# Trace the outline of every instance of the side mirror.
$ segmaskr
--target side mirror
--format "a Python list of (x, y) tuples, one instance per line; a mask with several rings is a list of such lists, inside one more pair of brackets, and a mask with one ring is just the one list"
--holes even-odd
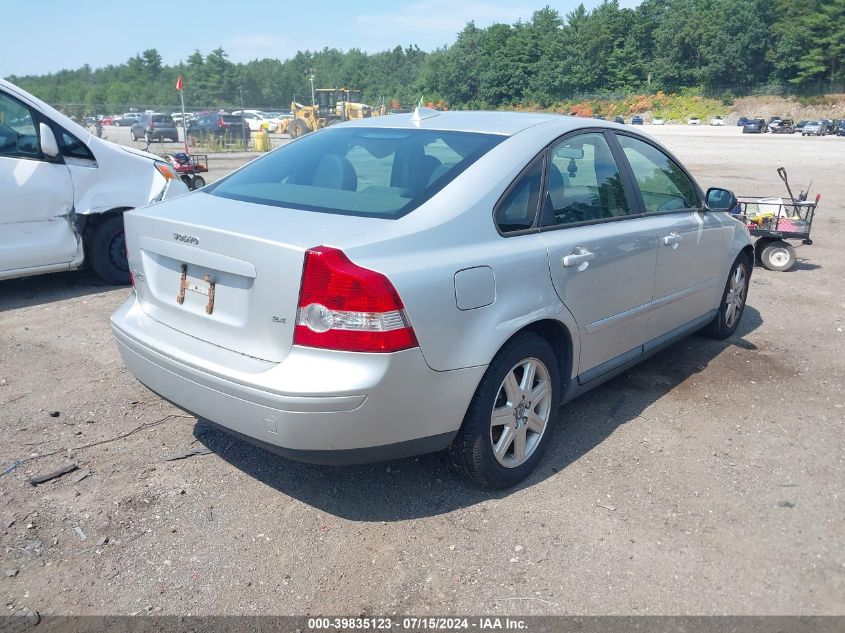
[(55, 158), (61, 153), (55, 136), (51, 128), (46, 123), (40, 123), (39, 128), (41, 150), (43, 154), (51, 158)]
[(735, 195), (729, 190), (718, 188), (709, 188), (706, 193), (706, 208), (711, 211), (728, 212), (732, 211), (737, 206), (737, 200)]

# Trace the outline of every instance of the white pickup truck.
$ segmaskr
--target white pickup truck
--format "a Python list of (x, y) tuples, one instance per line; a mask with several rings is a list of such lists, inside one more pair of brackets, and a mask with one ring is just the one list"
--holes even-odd
[(98, 276), (112, 284), (129, 283), (129, 273), (124, 242), (122, 212), (189, 191), (169, 165), (152, 154), (117, 145), (98, 138), (50, 106), (10, 83), (0, 79), (0, 280), (78, 268), (86, 261)]

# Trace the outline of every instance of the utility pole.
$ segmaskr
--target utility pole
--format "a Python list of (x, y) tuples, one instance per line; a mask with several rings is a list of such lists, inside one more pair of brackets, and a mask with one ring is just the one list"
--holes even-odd
[(315, 77), (313, 68), (308, 71), (310, 81), (311, 91), (312, 107), (316, 104), (315, 96), (314, 83), (314, 79)]

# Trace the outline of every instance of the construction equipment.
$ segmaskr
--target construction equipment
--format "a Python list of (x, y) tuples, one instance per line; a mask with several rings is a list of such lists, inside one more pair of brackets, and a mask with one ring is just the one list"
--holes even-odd
[(291, 105), (292, 119), (284, 121), (277, 131), (281, 133), (289, 133), (291, 137), (296, 138), (305, 134), (342, 121), (366, 118), (373, 116), (373, 108), (361, 101), (361, 91), (347, 88), (336, 88), (330, 89), (322, 88), (315, 90), (316, 103), (310, 106), (306, 106), (295, 101)]

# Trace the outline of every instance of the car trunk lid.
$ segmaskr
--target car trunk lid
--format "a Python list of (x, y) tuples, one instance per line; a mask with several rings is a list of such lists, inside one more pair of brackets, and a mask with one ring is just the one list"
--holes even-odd
[(323, 244), (342, 247), (344, 242), (386, 222), (386, 220), (324, 214), (230, 200), (199, 192), (194, 194), (125, 214), (127, 250), (139, 300), (146, 313), (157, 321), (203, 341), (256, 358), (277, 362), (284, 360), (292, 345), (305, 250)]

